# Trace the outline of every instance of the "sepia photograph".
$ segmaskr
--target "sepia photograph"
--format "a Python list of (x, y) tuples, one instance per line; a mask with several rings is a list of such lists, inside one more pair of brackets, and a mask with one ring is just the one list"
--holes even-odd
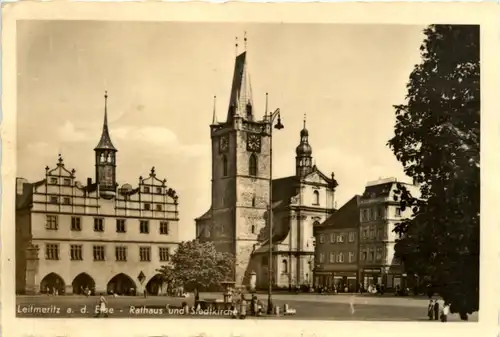
[(16, 138), (15, 229), (15, 313), (18, 318), (110, 319), (114, 318), (263, 320), (374, 321), (420, 322), (425, 325), (479, 321), (480, 255), (480, 24), (386, 24), (108, 21), (86, 20), (18, 20), (16, 26), (17, 121)]

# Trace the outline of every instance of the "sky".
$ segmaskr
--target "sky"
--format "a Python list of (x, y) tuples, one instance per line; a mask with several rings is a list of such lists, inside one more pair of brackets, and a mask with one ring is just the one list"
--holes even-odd
[(119, 184), (129, 183), (136, 186), (140, 175), (146, 176), (154, 165), (158, 178), (167, 178), (167, 184), (179, 194), (181, 240), (195, 237), (195, 219), (210, 208), (211, 180), (210, 126), (216, 96), (216, 110), (219, 122), (226, 118), (236, 50), (235, 37), (239, 39), (238, 53), (244, 50), (243, 36), (246, 30), (249, 73), (251, 78), (255, 114), (264, 115), (265, 92), (269, 92), (269, 110), (280, 108), (284, 127), (273, 136), (273, 174), (276, 178), (295, 174), (295, 150), (305, 114), (316, 166), (329, 176), (332, 170), (339, 184), (336, 194), (337, 206), (341, 206), (354, 195), (362, 193), (368, 181), (389, 177), (406, 180), (402, 167), (386, 144), (393, 135), (395, 116), (393, 105), (404, 103), (408, 79), (414, 65), (420, 62), (419, 48), (423, 40), (423, 26), (391, 25), (187, 23), (163, 22), (44, 21), (19, 21), (17, 29), (18, 110), (17, 119), (17, 176), (36, 182), (44, 178), (45, 166), (54, 167), (61, 152), (67, 168), (76, 170), (77, 181), (85, 182), (87, 177), (94, 177), (94, 148), (100, 139), (104, 110), (104, 91), (108, 91), (108, 121), (112, 140), (117, 150), (117, 179)]

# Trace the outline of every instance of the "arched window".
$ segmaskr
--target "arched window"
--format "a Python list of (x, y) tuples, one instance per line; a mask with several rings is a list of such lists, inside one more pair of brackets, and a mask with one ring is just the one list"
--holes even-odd
[(284, 274), (288, 273), (288, 264), (286, 259), (285, 259), (283, 260), (282, 261), (282, 273)]
[(223, 156), (222, 162), (223, 168), (223, 172), (222, 172), (224, 177), (228, 175), (228, 162), (226, 156)]
[(255, 154), (253, 154), (250, 156), (249, 163), (249, 175), (253, 176), (257, 176), (257, 158)]
[(314, 203), (315, 205), (319, 205), (320, 203), (319, 191), (315, 190), (317, 191), (314, 191)]
[(255, 196), (253, 196), (252, 199), (252, 207), (255, 207), (256, 203)]
[(251, 228), (251, 233), (254, 234), (255, 234), (255, 225), (252, 225)]

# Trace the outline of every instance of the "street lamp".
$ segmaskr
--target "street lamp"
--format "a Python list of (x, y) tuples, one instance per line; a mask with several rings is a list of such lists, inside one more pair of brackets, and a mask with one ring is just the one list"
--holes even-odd
[[(268, 268), (269, 272), (268, 283), (268, 303), (267, 312), (269, 315), (273, 313), (272, 292), (272, 277), (273, 245), (272, 241), (273, 229), (273, 222), (272, 199), (272, 164), (273, 160), (272, 151), (272, 141), (273, 127), (279, 130), (284, 128), (283, 124), (281, 123), (280, 110), (276, 109), (273, 113), (265, 117), (268, 117), (267, 122), (269, 126), (270, 148), (270, 163), (269, 192), (269, 208), (268, 212), (269, 232), (269, 255)], [(277, 117), (276, 125), (273, 123)]]

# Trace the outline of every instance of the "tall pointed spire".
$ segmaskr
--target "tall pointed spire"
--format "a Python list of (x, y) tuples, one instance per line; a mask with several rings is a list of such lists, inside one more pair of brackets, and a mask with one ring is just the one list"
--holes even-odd
[(212, 124), (216, 124), (218, 121), (217, 122), (216, 107), (216, 99), (217, 99), (215, 95), (214, 97), (213, 114)]
[(236, 57), (229, 106), (227, 117), (227, 122), (232, 121), (235, 116), (238, 116), (248, 120), (253, 120), (253, 101), (251, 85), (247, 62), (247, 52), (246, 48), (247, 38), (244, 38), (245, 46), (245, 50)]
[(104, 119), (101, 138), (98, 144), (95, 148), (95, 150), (103, 150), (107, 149), (108, 150), (117, 151), (115, 147), (113, 146), (109, 133), (107, 115), (107, 100), (108, 98), (107, 91), (105, 91), (104, 100), (105, 98), (104, 111)]

